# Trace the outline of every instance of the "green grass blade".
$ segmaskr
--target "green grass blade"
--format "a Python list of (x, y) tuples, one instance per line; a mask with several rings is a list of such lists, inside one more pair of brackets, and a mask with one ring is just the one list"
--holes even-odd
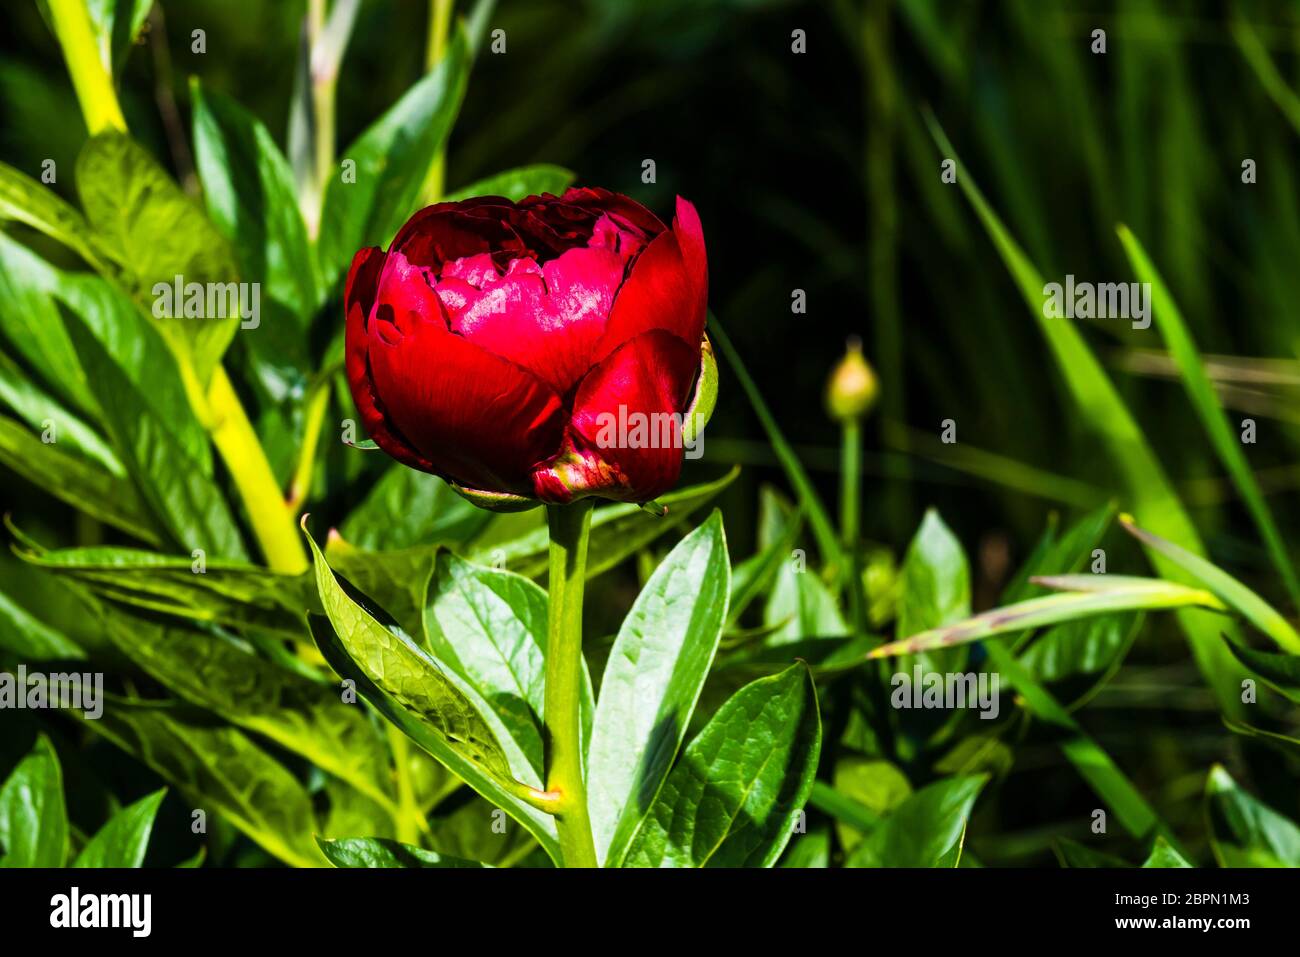
[(1197, 579), (1218, 598), (1275, 641), (1280, 648), (1293, 654), (1300, 654), (1300, 635), (1280, 613), (1250, 588), (1209, 561), (1135, 525), (1131, 516), (1121, 514), (1120, 523), (1124, 530), (1148, 547), (1162, 553)]
[[(1194, 607), (1223, 610), (1225, 606), (1210, 592), (1156, 579), (1117, 577), (1112, 583), (1114, 587), (1072, 591), (1031, 599), (985, 612), (956, 623), (928, 630), (873, 649), (865, 656), (869, 659), (931, 651), (971, 642), (1005, 633), (1023, 631), (1099, 615), (1125, 611), (1171, 609)], [(1106, 582), (1111, 576), (1059, 576), (1059, 578), (1035, 578), (1035, 584), (1072, 586), (1072, 579), (1094, 578)]]
[(735, 348), (714, 314), (710, 313), (708, 328), (737, 377), (769, 439), (787, 477), (797, 494), (823, 559), (840, 571), (847, 569), (848, 565), (833, 524), (805, 469), (777, 424), (775, 419)]
[(1139, 280), (1150, 284), (1155, 325), (1161, 333), (1182, 378), (1190, 399), (1216, 451), (1243, 499), (1294, 604), (1300, 607), (1300, 584), (1280, 533), (1227, 416), (1217, 397), (1185, 322), (1165, 283), (1140, 242), (1125, 225), (1118, 228), (1120, 239)]
[[(1146, 526), (1198, 553), (1205, 553), (1200, 537), (1175, 493), (1149, 443), (1077, 327), (1068, 321), (1045, 317), (1042, 277), (993, 211), (932, 114), (926, 113), (927, 122), (943, 156), (957, 160), (958, 182), (1008, 268), (1045, 338), (1087, 427), (1098, 436), (1108, 454), (1132, 510)], [(1219, 706), (1232, 716), (1242, 713), (1238, 682), (1246, 674), (1219, 638), (1222, 625), (1202, 613), (1184, 609), (1177, 616), (1205, 680), (1215, 691)], [(1186, 580), (1186, 573), (1159, 553), (1149, 555), (1161, 578)]]

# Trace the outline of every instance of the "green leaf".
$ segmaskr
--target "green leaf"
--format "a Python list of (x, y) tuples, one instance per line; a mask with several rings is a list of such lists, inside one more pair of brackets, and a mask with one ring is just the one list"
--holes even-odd
[(346, 702), (335, 689), (295, 674), (257, 656), (246, 646), (224, 636), (175, 625), (166, 625), (122, 613), (106, 605), (103, 614), (104, 633), (120, 652), (175, 695), (208, 710), (245, 729), (255, 732), (302, 756), (389, 808), (395, 805), (390, 791), (386, 743), (360, 706)]
[(1059, 624), (1042, 633), (1019, 658), (1040, 680), (1051, 683), (1074, 677), (1104, 672), (1121, 660), (1134, 641), (1143, 619), (1141, 614), (1105, 615)]
[(22, 661), (75, 660), (84, 658), (85, 654), (79, 647), (60, 632), (34, 616), (4, 592), (0, 592), (0, 647), (13, 653)]
[(790, 558), (802, 528), (801, 516), (796, 515), (784, 528), (778, 538), (760, 548), (759, 552), (734, 567), (732, 574), (732, 586), (729, 604), (729, 624), (734, 625), (749, 605), (766, 591)]
[(333, 174), (326, 188), (318, 250), (323, 282), (330, 289), (361, 246), (387, 245), (397, 230), (417, 208), (418, 197), (431, 159), (444, 144), (460, 107), (467, 79), (468, 61), (464, 31), (457, 28), (441, 61), (340, 155), (341, 168)]
[(198, 78), (191, 79), (195, 160), (203, 186), (207, 210), (213, 222), (232, 244), (238, 257), (240, 273), (246, 280), (265, 283), (265, 294), (289, 307), (301, 320), (309, 320), (317, 308), (319, 283), (315, 259), (297, 203), (292, 171), (264, 125), (234, 100), (216, 92), (205, 92)]
[(976, 615), (961, 622), (924, 632), (874, 649), (867, 654), (867, 658), (878, 658), (948, 647), (1010, 632), (1015, 632), (1115, 612), (1148, 609), (1171, 609), (1194, 606), (1223, 611), (1224, 605), (1210, 592), (1156, 579), (1108, 575), (1080, 575), (1039, 579), (1052, 587), (1088, 589), (1067, 592), (1031, 599)]
[(492, 729), (450, 676), (412, 639), (381, 624), (341, 586), (310, 536), (318, 591), (328, 618), (311, 615), (312, 633), (324, 657), (342, 678), (353, 681), (357, 689), (381, 714), (493, 804), (507, 811), (533, 833), (553, 857), (558, 857), (558, 844), (551, 819), (524, 802), (521, 796), (529, 789), (514, 779), (510, 762)]
[(181, 791), (197, 810), (223, 813), (236, 827), (277, 858), (295, 866), (317, 866), (321, 859), (311, 839), (316, 828), (309, 795), (300, 783), (282, 766), (236, 728), (212, 722), (211, 718), (171, 704), (124, 699), (106, 694), (104, 712), (97, 720), (82, 720), (83, 726), (99, 734), (142, 762)]
[(835, 599), (815, 572), (798, 566), (788, 552), (777, 574), (763, 612), (764, 625), (774, 630), (763, 642), (768, 646), (776, 646), (813, 638), (843, 637), (850, 632)]
[(1180, 374), (1192, 404), (1218, 456), (1227, 470), (1258, 530), (1293, 604), (1300, 604), (1300, 584), (1283, 540), (1236, 433), (1219, 401), (1185, 321), (1167, 286), (1136, 236), (1126, 226), (1120, 225), (1118, 234), (1138, 279), (1150, 286), (1152, 314)]
[(32, 750), (17, 766), (0, 788), (0, 850), (5, 854), (0, 859), (0, 867), (20, 868), (39, 867), (64, 867), (68, 853), (68, 822), (63, 793), (62, 773), (57, 755), (47, 737), (41, 733)]
[(1125, 860), (1117, 856), (1101, 852), (1069, 839), (1059, 839), (1053, 843), (1053, 848), (1063, 868), (1126, 868), (1130, 866)]
[(716, 512), (675, 547), (646, 583), (620, 628), (607, 662), (598, 699), (587, 767), (590, 814), (598, 860), (620, 861), (640, 819), (648, 812), (682, 741), (716, 651), (726, 617), (730, 572), (721, 514)]
[[(86, 216), (122, 273), (123, 284), (138, 303), (152, 314), (155, 283), (172, 284), (179, 274), (185, 283), (233, 283), (239, 279), (232, 249), (193, 199), (189, 198), (152, 157), (124, 134), (109, 130), (89, 139), (77, 161), (76, 180)], [(185, 318), (176, 307), (176, 318), (157, 318), (155, 324), (177, 356), (189, 363), (199, 383), (204, 387), (238, 327), (240, 317)]]
[(136, 486), (172, 539), (187, 550), (201, 549), (208, 555), (238, 558), (247, 556), (237, 526), (223, 495), (209, 474), (179, 445), (163, 420), (159, 418), (117, 363), (85, 327), (74, 320), (68, 325), (79, 359), (95, 387), (109, 433)]
[[(740, 472), (734, 468), (724, 476), (711, 482), (675, 490), (656, 500), (667, 509), (667, 516), (658, 517), (630, 502), (595, 508), (593, 513), (589, 547), (588, 580), (620, 563), (671, 530), (681, 526), (688, 517), (730, 485)], [(473, 561), (505, 568), (536, 579), (547, 572), (549, 540), (547, 529), (542, 527), (508, 542), (475, 548), (469, 556)]]
[(502, 196), (517, 202), (525, 197), (547, 193), (561, 195), (575, 179), (575, 174), (570, 170), (551, 164), (533, 164), (508, 170), (483, 178), (444, 196), (443, 201), (457, 201), (480, 196)]
[(1215, 765), (1206, 780), (1205, 809), (1212, 850), (1220, 867), (1300, 867), (1300, 829), (1293, 822), (1262, 803), (1241, 789), (1222, 766)]
[(823, 826), (811, 830), (806, 834), (793, 841), (777, 866), (784, 868), (811, 869), (824, 869), (830, 866), (831, 839), (829, 829)]
[(445, 552), (439, 555), (424, 609), (425, 631), (435, 656), (466, 679), (520, 747), (541, 780), (544, 774), (541, 717), (544, 711), (545, 647), (548, 609), (546, 593), (531, 580), (515, 574), (476, 566)]
[(629, 844), (623, 867), (768, 867), (774, 864), (792, 835), (796, 820), (811, 790), (821, 746), (821, 727), (813, 678), (805, 665), (797, 664), (776, 675), (751, 682), (731, 697), (685, 749)]
[(331, 534), (326, 550), (331, 567), (398, 622), (408, 635), (418, 640), (423, 639), (423, 609), (429, 582), (439, 550), (439, 546), (416, 546), (392, 551), (374, 551), (358, 548)]
[(1041, 588), (1032, 581), (1033, 577), (1074, 573), (1081, 570), (1094, 548), (1101, 543), (1117, 510), (1112, 502), (1082, 516), (1059, 537), (1055, 533), (1055, 517), (1032, 553), (1002, 593), (999, 603), (1007, 605), (1041, 594)]
[(988, 779), (985, 774), (942, 779), (913, 793), (861, 841), (846, 861), (847, 867), (951, 867), (956, 865), (968, 820), (977, 797)]
[[(959, 621), (970, 616), (971, 594), (969, 566), (961, 544), (934, 509), (928, 509), (907, 551), (900, 573), (896, 636), (902, 638)], [(911, 674), (914, 664), (920, 664), (924, 672), (955, 672), (963, 670), (965, 658), (964, 650), (957, 652), (937, 651), (904, 658), (898, 663), (897, 670)]]
[(13, 167), (0, 162), (0, 219), (19, 222), (31, 227), (56, 240), (75, 252), (89, 264), (101, 269), (107, 257), (84, 216), (54, 192)]
[(205, 560), (200, 573), (195, 559), (121, 547), (95, 547), (46, 550), (24, 536), (17, 555), (27, 562), (86, 585), (91, 591), (126, 603), (194, 620), (240, 628), (257, 627), (300, 640), (306, 635), (304, 609), (318, 610), (314, 581), (307, 575), (285, 576), (246, 562), (217, 559)]
[(1205, 559), (1135, 525), (1129, 516), (1120, 516), (1121, 527), (1149, 548), (1165, 556), (1230, 607), (1234, 609), (1283, 649), (1293, 654), (1300, 654), (1300, 636), (1281, 613), (1266, 602), (1254, 591), (1235, 578)]
[[(985, 199), (969, 170), (959, 162), (958, 182), (1012, 276), (1043, 335), (1087, 428), (1099, 438), (1134, 513), (1146, 526), (1197, 553), (1204, 552), (1200, 537), (1146, 438), (1075, 323), (1048, 318), (1043, 307), (1044, 280)], [(1223, 623), (1190, 608), (1180, 611), (1177, 617), (1206, 683), (1215, 690), (1221, 708), (1232, 714), (1240, 714), (1239, 682), (1244, 675), (1218, 639)], [(958, 156), (932, 114), (926, 111), (926, 120), (943, 157)], [(1157, 554), (1150, 556), (1157, 573), (1163, 578), (1186, 581), (1177, 566)]]
[(40, 389), (7, 355), (0, 353), (0, 402), (8, 406), (36, 432), (45, 432), (48, 426), (50, 437), (103, 468), (115, 477), (124, 478), (126, 473), (120, 461), (94, 428)]
[(131, 482), (117, 477), (77, 455), (70, 455), (51, 443), (46, 444), (16, 421), (0, 415), (0, 461), (41, 490), (98, 519), (148, 543), (160, 545), (162, 538), (154, 520)]
[(475, 507), (455, 493), (442, 478), (394, 463), (373, 483), (365, 497), (346, 517), (340, 527), (340, 534), (348, 543), (364, 549), (385, 550), (450, 543), (463, 544), (482, 531), (491, 520), (491, 513)]
[(819, 806), (837, 819), (836, 830), (841, 847), (848, 852), (885, 816), (912, 793), (910, 782), (900, 769), (889, 761), (863, 758), (851, 754), (835, 762), (833, 777), (833, 792), (836, 797), (825, 795)]
[(488, 866), (477, 862), (446, 856), (435, 852), (384, 838), (347, 838), (333, 841), (318, 839), (319, 846), (330, 862), (337, 868), (482, 868)]
[(1161, 836), (1157, 836), (1152, 851), (1146, 860), (1141, 866), (1145, 868), (1189, 868), (1194, 867)]
[(117, 811), (110, 819), (86, 844), (76, 858), (72, 866), (78, 868), (137, 868), (142, 867), (157, 811), (167, 791), (163, 788)]

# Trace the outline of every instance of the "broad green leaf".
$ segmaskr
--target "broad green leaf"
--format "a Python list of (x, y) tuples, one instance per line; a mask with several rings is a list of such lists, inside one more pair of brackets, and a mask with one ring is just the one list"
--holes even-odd
[(50, 189), (11, 166), (0, 162), (0, 219), (19, 222), (31, 227), (56, 240), (75, 252), (90, 265), (102, 269), (107, 258), (85, 217)]
[(419, 193), (432, 157), (443, 146), (460, 107), (469, 70), (464, 32), (456, 29), (443, 59), (340, 155), (340, 165), (326, 186), (318, 250), (323, 283), (329, 289), (347, 268), (357, 250), (365, 246), (387, 245), (398, 229), (417, 208)]
[(363, 500), (346, 516), (339, 529), (345, 542), (360, 548), (378, 551), (450, 543), (462, 544), (470, 540), (492, 520), (492, 513), (476, 507), (454, 492), (441, 478), (395, 463), (376, 480)]
[(825, 798), (824, 809), (837, 819), (836, 830), (840, 844), (847, 853), (885, 816), (913, 792), (906, 776), (893, 763), (883, 760), (848, 756), (836, 762), (832, 778), (834, 792), (851, 803), (844, 803), (833, 798)]
[(1293, 604), (1300, 604), (1300, 584), (1283, 539), (1256, 479), (1239, 438), (1219, 400), (1186, 324), (1170, 291), (1140, 242), (1126, 226), (1120, 225), (1118, 234), (1138, 279), (1150, 287), (1151, 308), (1156, 327), (1161, 333), (1172, 357), (1177, 366), (1190, 400), (1218, 456), (1227, 470), (1255, 524)]
[[(928, 509), (907, 551), (900, 574), (896, 635), (901, 638), (961, 621), (970, 615), (971, 593), (969, 565), (960, 543), (934, 509)], [(965, 659), (964, 649), (947, 654), (942, 649), (903, 658), (897, 665), (898, 670), (911, 673), (914, 664), (920, 664), (924, 672), (957, 672), (963, 670)]]
[(867, 654), (867, 658), (880, 658), (941, 648), (1003, 634), (1116, 612), (1149, 609), (1172, 609), (1194, 606), (1223, 611), (1225, 606), (1210, 592), (1156, 579), (1105, 575), (1081, 575), (1039, 579), (1052, 587), (1089, 589), (1065, 592), (1028, 600), (976, 615), (961, 622), (924, 632), (874, 649)]
[[(1145, 526), (1198, 554), (1204, 551), (1200, 537), (1148, 441), (1075, 323), (1048, 318), (1043, 307), (1044, 280), (985, 199), (969, 170), (959, 162), (958, 182), (1010, 272), (1045, 339), (1072, 398), (1082, 414), (1084, 425), (1100, 439), (1132, 510)], [(1239, 688), (1243, 673), (1219, 640), (1224, 623), (1188, 607), (1180, 611), (1177, 617), (1206, 683), (1215, 690), (1220, 706), (1230, 714), (1241, 714)], [(1157, 574), (1166, 579), (1187, 581), (1180, 568), (1157, 553), (1150, 556)], [(943, 157), (958, 156), (932, 114), (927, 111), (926, 120)], [(1235, 641), (1235, 626), (1228, 626)]]
[(101, 829), (88, 841), (71, 866), (79, 868), (137, 868), (142, 867), (157, 811), (166, 793), (165, 787), (117, 811)]
[(333, 569), (397, 621), (409, 636), (418, 641), (423, 640), (423, 609), (429, 583), (439, 550), (439, 546), (415, 546), (398, 550), (372, 551), (358, 547), (332, 534), (326, 544), (326, 554)]
[(284, 862), (297, 866), (318, 866), (321, 858), (311, 839), (316, 828), (309, 795), (300, 783), (280, 764), (237, 729), (213, 722), (209, 717), (170, 704), (106, 697), (103, 713), (97, 720), (82, 720), (83, 726), (101, 735), (154, 770), (184, 794), (194, 807), (210, 815), (219, 811), (261, 847)]
[(309, 575), (284, 576), (245, 562), (214, 558), (199, 564), (195, 559), (142, 550), (113, 547), (95, 547), (48, 550), (25, 538), (16, 550), (25, 561), (82, 583), (92, 591), (134, 605), (194, 620), (239, 628), (257, 627), (300, 640), (306, 637), (304, 610), (319, 610), (314, 584)]
[(781, 859), (778, 866), (784, 868), (811, 869), (824, 869), (830, 866), (831, 837), (829, 829), (823, 826), (811, 829), (808, 833), (796, 838), (791, 844)]
[(125, 478), (125, 468), (95, 429), (38, 387), (7, 355), (0, 353), (0, 402), (9, 407), (36, 432), (45, 433), (54, 441), (63, 443), (66, 448), (76, 452), (117, 478)]
[(1157, 836), (1152, 851), (1146, 860), (1141, 866), (1145, 868), (1189, 868), (1193, 866), (1161, 836)]
[(93, 517), (148, 543), (161, 544), (162, 533), (131, 482), (117, 477), (77, 455), (71, 455), (58, 448), (56, 443), (46, 443), (15, 420), (0, 416), (0, 462), (39, 488)]
[(428, 830), (421, 843), (442, 856), (477, 862), (492, 867), (510, 867), (517, 864), (538, 846), (527, 830), (514, 821), (503, 821), (501, 812), (480, 796), (469, 796), (468, 800), (449, 802), (452, 806), (449, 811), (442, 811), (428, 818)]
[(481, 196), (503, 196), (517, 202), (525, 197), (547, 193), (561, 195), (575, 179), (575, 174), (570, 170), (551, 164), (534, 164), (503, 171), (481, 179), (446, 195), (442, 200), (450, 202)]
[(1165, 556), (1230, 607), (1234, 609), (1286, 651), (1300, 655), (1300, 636), (1283, 615), (1261, 598), (1257, 593), (1209, 561), (1163, 538), (1136, 526), (1130, 517), (1122, 515), (1120, 521), (1123, 528), (1149, 548)]
[[(233, 283), (239, 281), (234, 256), (228, 244), (199, 207), (143, 148), (122, 133), (110, 131), (90, 138), (77, 161), (76, 180), (84, 211), (102, 244), (122, 271), (122, 280), (130, 295), (149, 312), (153, 312), (155, 284), (173, 284), (178, 275), (184, 284)], [(177, 356), (189, 364), (198, 382), (204, 387), (239, 325), (239, 317), (186, 318), (174, 303), (174, 318), (157, 318), (155, 324)]]
[(540, 722), (544, 709), (545, 648), (548, 609), (546, 593), (531, 580), (515, 574), (476, 566), (445, 552), (439, 556), (424, 608), (425, 633), (436, 657), (465, 678), (498, 717), (538, 773), (539, 781), (543, 775), (543, 736)]
[(1122, 658), (1134, 641), (1143, 620), (1141, 614), (1130, 614), (1106, 615), (1061, 623), (1043, 632), (1019, 658), (1040, 680), (1050, 683), (1073, 677), (1104, 672)]
[(763, 642), (768, 646), (777, 646), (812, 638), (829, 638), (846, 636), (849, 630), (834, 598), (814, 570), (797, 566), (795, 558), (787, 553), (777, 573), (763, 613), (764, 625), (774, 630)]
[(717, 511), (673, 549), (644, 586), (620, 628), (607, 662), (600, 688), (587, 766), (590, 815), (598, 861), (620, 861), (639, 821), (650, 809), (676, 755), (714, 657), (726, 617), (730, 571), (721, 516)]
[(436, 852), (382, 838), (346, 838), (332, 841), (318, 839), (318, 844), (330, 863), (339, 868), (482, 868), (486, 866), (480, 863), (442, 855)]
[(1300, 827), (1242, 790), (1223, 767), (1215, 765), (1206, 780), (1205, 809), (1211, 845), (1215, 858), (1221, 867), (1300, 867)]
[(796, 515), (785, 527), (777, 539), (762, 546), (758, 552), (733, 568), (731, 596), (729, 602), (729, 624), (735, 624), (749, 605), (767, 590), (778, 573), (791, 557), (802, 528), (801, 516)]
[(355, 683), (355, 687), (384, 717), (495, 805), (506, 810), (532, 832), (554, 858), (559, 854), (552, 820), (523, 801), (528, 788), (514, 779), (509, 759), (488, 723), (433, 658), (409, 637), (384, 626), (344, 590), (309, 535), (320, 599), (328, 617), (311, 615), (312, 632), (324, 657), (340, 676)]
[(58, 758), (49, 740), (43, 734), (38, 737), (34, 748), (19, 763), (0, 788), (0, 867), (20, 868), (39, 867), (63, 867), (67, 861), (69, 825), (64, 801), (62, 775)]
[(83, 325), (73, 321), (69, 327), (81, 363), (95, 387), (108, 431), (142, 497), (148, 502), (155, 517), (165, 526), (171, 538), (188, 550), (201, 549), (208, 555), (242, 559), (246, 554), (235, 520), (220, 489), (199, 463), (189, 456), (120, 367)]
[(630, 840), (623, 867), (768, 867), (774, 864), (792, 835), (796, 818), (811, 792), (821, 746), (821, 728), (815, 687), (806, 665), (797, 664), (776, 675), (753, 681), (730, 698), (684, 751)]
[(1109, 503), (1083, 516), (1058, 537), (1055, 528), (1055, 517), (1032, 553), (1002, 593), (1000, 603), (1006, 606), (1042, 593), (1031, 579), (1039, 576), (1077, 573), (1083, 568), (1093, 549), (1100, 544), (1115, 514), (1115, 505)]
[[(589, 547), (588, 580), (619, 564), (670, 530), (678, 527), (692, 514), (729, 486), (739, 473), (739, 469), (733, 469), (724, 476), (711, 482), (676, 490), (660, 497), (657, 502), (668, 510), (666, 516), (658, 517), (634, 504), (622, 503), (596, 508), (593, 513)], [(534, 579), (547, 573), (549, 537), (544, 526), (510, 542), (474, 549), (469, 556), (473, 561), (505, 568)]]
[(309, 320), (317, 308), (319, 283), (315, 259), (297, 203), (292, 171), (264, 125), (234, 100), (217, 92), (205, 91), (197, 78), (190, 80), (196, 165), (202, 182), (207, 209), (214, 224), (232, 244), (238, 258), (240, 275), (246, 280), (264, 283), (264, 294), (288, 306), (302, 321)]
[(166, 625), (122, 613), (106, 605), (103, 614), (104, 633), (120, 652), (175, 695), (208, 710), (245, 729), (257, 732), (355, 787), (372, 799), (391, 807), (386, 743), (359, 705), (347, 703), (335, 689), (287, 671), (253, 654), (250, 649), (230, 638), (177, 625)]
[(735, 373), (773, 448), (789, 481), (798, 494), (802, 512), (807, 517), (823, 561), (834, 567), (847, 569), (848, 565), (833, 524), (807, 472), (782, 432), (761, 393), (717, 318), (709, 313), (709, 332)]
[(913, 793), (860, 842), (846, 861), (847, 867), (952, 867), (956, 862), (955, 850), (960, 848), (968, 820), (977, 797), (987, 780), (985, 774), (942, 779)]

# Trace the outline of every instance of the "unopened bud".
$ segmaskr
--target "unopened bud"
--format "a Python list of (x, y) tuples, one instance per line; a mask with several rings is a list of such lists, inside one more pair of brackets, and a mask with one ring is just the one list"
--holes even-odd
[(853, 336), (847, 341), (847, 353), (834, 370), (828, 383), (826, 399), (829, 413), (836, 421), (860, 419), (865, 416), (874, 403), (878, 392), (878, 380), (873, 370), (863, 356), (860, 338)]

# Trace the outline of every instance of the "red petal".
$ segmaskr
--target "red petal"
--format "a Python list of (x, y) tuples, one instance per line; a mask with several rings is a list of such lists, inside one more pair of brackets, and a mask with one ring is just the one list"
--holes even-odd
[(569, 429), (569, 449), (533, 475), (535, 495), (549, 501), (564, 501), (590, 494), (630, 501), (646, 501), (670, 489), (677, 481), (683, 456), (680, 430), (681, 420), (699, 362), (699, 352), (664, 330), (651, 330), (623, 344), (589, 373), (578, 388)]
[[(536, 463), (552, 455), (562, 442), (563, 418), (560, 400), (553, 390), (520, 367), (485, 350), (447, 329), (446, 319), (419, 322), (393, 335), (396, 325), (385, 326), (378, 309), (367, 340), (370, 377), (390, 431), (399, 434), (431, 465), (427, 469), (464, 485), (486, 491), (531, 492), (529, 476)], [(421, 278), (418, 282), (436, 305), (439, 301)]]
[(698, 352), (706, 320), (707, 272), (702, 232), (694, 207), (680, 200), (674, 230), (661, 233), (641, 252), (616, 298), (607, 328), (595, 351), (597, 360), (607, 357), (622, 344), (649, 330), (660, 329), (670, 332)]

